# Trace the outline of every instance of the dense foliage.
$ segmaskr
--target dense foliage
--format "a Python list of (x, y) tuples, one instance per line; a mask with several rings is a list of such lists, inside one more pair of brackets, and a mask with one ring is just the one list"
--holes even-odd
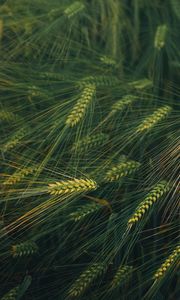
[(178, 267), (180, 254), (178, 208), (179, 184), (179, 94), (178, 79), (180, 64), (180, 38), (178, 29), (180, 22), (180, 2), (176, 0), (60, 0), (8, 0), (0, 2), (0, 94), (0, 146), (1, 150), (0, 185), (0, 300), (34, 299), (83, 300), (117, 300), (160, 299), (173, 300), (178, 299)]

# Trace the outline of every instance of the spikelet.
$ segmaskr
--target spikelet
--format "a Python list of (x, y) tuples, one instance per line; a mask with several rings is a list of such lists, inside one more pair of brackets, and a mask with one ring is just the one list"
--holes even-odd
[(142, 132), (151, 130), (155, 125), (163, 119), (170, 113), (172, 109), (171, 107), (166, 105), (158, 109), (151, 115), (144, 119), (142, 123), (137, 127), (136, 132), (136, 133), (140, 133)]
[(27, 256), (32, 255), (38, 252), (38, 247), (36, 243), (32, 241), (25, 241), (27, 242), (23, 242), (19, 244), (13, 245), (12, 244), (11, 251), (12, 255), (14, 258), (19, 257)]
[(117, 165), (113, 167), (109, 170), (106, 173), (105, 177), (105, 181), (114, 181), (118, 180), (123, 177), (125, 177), (133, 173), (138, 170), (141, 164), (139, 162), (131, 160), (128, 160), (124, 162), (121, 162)]
[(128, 224), (132, 225), (138, 222), (145, 214), (156, 201), (163, 196), (168, 192), (169, 192), (171, 185), (169, 184), (165, 181), (161, 181), (156, 185), (155, 186), (149, 193), (136, 209), (132, 216), (131, 217), (128, 222)]
[(15, 184), (19, 182), (26, 176), (30, 174), (31, 174), (37, 170), (37, 167), (26, 167), (28, 168), (24, 168), (19, 171), (16, 172), (10, 176), (8, 178), (4, 183), (3, 181), (3, 185), (11, 185)]
[(76, 1), (73, 3), (64, 10), (64, 14), (69, 18), (73, 17), (75, 15), (84, 9), (85, 7), (83, 3), (79, 1)]
[(142, 79), (128, 83), (129, 87), (131, 87), (137, 90), (143, 90), (149, 88), (151, 88), (153, 85), (152, 81), (146, 78)]
[(83, 118), (87, 109), (95, 94), (96, 88), (95, 84), (88, 84), (83, 90), (81, 95), (79, 99), (73, 108), (71, 112), (66, 120), (66, 125), (73, 127)]
[(111, 66), (115, 66), (116, 65), (116, 61), (112, 58), (104, 55), (105, 56), (101, 56), (100, 59), (100, 60), (103, 64)]
[(120, 266), (117, 271), (110, 285), (111, 290), (112, 289), (115, 289), (119, 287), (120, 285), (124, 283), (124, 281), (128, 280), (130, 276), (132, 273), (133, 267), (128, 265), (122, 265), (124, 266)]
[(20, 118), (18, 115), (6, 110), (0, 110), (0, 121), (4, 121), (8, 122), (12, 121), (15, 122), (19, 120)]
[(20, 289), (20, 286), (18, 286), (12, 289), (4, 295), (1, 299), (2, 300), (16, 300)]
[(22, 298), (22, 297), (26, 291), (29, 287), (32, 281), (32, 280), (31, 276), (27, 275), (26, 275), (22, 283), (17, 286), (13, 288), (2, 297), (1, 300), (16, 300)]
[(24, 138), (24, 137), (27, 133), (27, 128), (22, 128), (16, 132), (6, 144), (2, 146), (2, 151), (5, 152), (15, 147), (16, 147), (16, 145), (20, 143), (21, 139)]
[(94, 263), (83, 272), (80, 276), (74, 283), (70, 289), (68, 294), (69, 294), (70, 297), (78, 297), (84, 293), (96, 279), (100, 276), (102, 276), (105, 271), (106, 268), (105, 268), (104, 264), (100, 263)]
[(103, 133), (99, 133), (92, 136), (87, 136), (81, 140), (79, 140), (76, 144), (75, 142), (72, 148), (72, 151), (76, 150), (81, 151), (86, 151), (93, 148), (100, 146), (104, 144), (108, 141), (109, 137), (109, 135)]
[(111, 114), (113, 114), (117, 112), (117, 111), (121, 111), (127, 106), (133, 102), (137, 99), (137, 96), (133, 95), (126, 95), (119, 100), (114, 103), (111, 108)]
[(98, 87), (109, 87), (114, 86), (119, 84), (119, 81), (117, 77), (113, 76), (89, 76), (84, 78), (78, 82), (78, 86), (81, 88), (85, 87), (88, 84), (95, 84), (97, 88)]
[(117, 164), (119, 165), (120, 163), (128, 161), (128, 159), (126, 155), (123, 154), (118, 157), (118, 160), (112, 162), (111, 158), (109, 156), (109, 159), (103, 159), (99, 165), (98, 166), (98, 167), (93, 169), (89, 174), (89, 176), (90, 176), (99, 182), (99, 181), (101, 182), (102, 181), (102, 177), (104, 177), (107, 171), (111, 169)]
[(42, 72), (39, 74), (40, 78), (41, 78), (49, 80), (58, 81), (69, 81), (69, 79), (72, 83), (72, 78), (69, 76), (67, 76), (61, 73), (53, 72)]
[(158, 280), (162, 278), (176, 262), (179, 263), (180, 253), (180, 245), (177, 245), (173, 251), (165, 261), (156, 272), (153, 277), (154, 279)]
[(89, 191), (94, 190), (97, 188), (97, 183), (94, 181), (90, 179), (76, 179), (76, 178), (74, 179), (65, 181), (61, 181), (54, 183), (48, 185), (48, 192), (53, 195), (61, 195), (75, 193), (80, 193)]
[(154, 48), (158, 50), (160, 50), (165, 46), (165, 42), (167, 33), (167, 29), (168, 29), (166, 24), (162, 24), (164, 25), (159, 25), (157, 28), (155, 35), (154, 42)]
[(39, 87), (32, 85), (34, 86), (29, 86), (28, 89), (27, 94), (28, 92), (28, 96), (29, 98), (34, 97), (45, 97), (46, 95)]
[(85, 205), (83, 205), (80, 207), (74, 212), (70, 214), (71, 221), (72, 220), (76, 222), (81, 220), (92, 213), (93, 213), (99, 210), (102, 206), (96, 203), (92, 202), (93, 203), (89, 203)]
[(55, 20), (53, 19), (55, 19), (59, 18), (62, 14), (62, 12), (60, 8), (53, 8), (49, 10), (48, 15), (47, 13), (48, 18), (51, 22)]

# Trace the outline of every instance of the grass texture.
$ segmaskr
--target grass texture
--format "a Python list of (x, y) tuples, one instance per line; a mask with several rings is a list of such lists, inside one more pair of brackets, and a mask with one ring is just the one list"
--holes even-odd
[(108, 0), (51, 0), (0, 0), (0, 151), (1, 158), (0, 172), (0, 300), (49, 300), (119, 300), (178, 300), (179, 234), (179, 142), (180, 124), (179, 103), (180, 90), (178, 86), (180, 59), (180, 41), (179, 30), (180, 6), (177, 0)]

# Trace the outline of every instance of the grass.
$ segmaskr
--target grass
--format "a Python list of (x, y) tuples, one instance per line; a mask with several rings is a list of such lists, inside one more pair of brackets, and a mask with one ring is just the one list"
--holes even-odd
[(179, 17), (177, 1), (168, 1), (165, 6), (162, 0), (143, 1), (120, 1), (116, 0), (104, 1), (47, 0), (17, 1), (0, 1), (0, 88), (1, 92), (0, 109), (1, 188), (0, 195), (0, 299), (48, 299), (115, 300), (120, 298), (124, 300), (153, 299), (178, 299), (177, 269), (179, 256), (178, 232), (179, 148), (179, 92), (178, 83), (179, 57)]

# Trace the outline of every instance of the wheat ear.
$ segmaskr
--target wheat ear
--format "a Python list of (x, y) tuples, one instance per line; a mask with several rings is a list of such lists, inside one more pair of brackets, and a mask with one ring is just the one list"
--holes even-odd
[(87, 109), (95, 94), (96, 88), (97, 87), (93, 84), (88, 84), (83, 90), (81, 95), (79, 99), (73, 108), (66, 120), (66, 125), (73, 127), (83, 118)]
[(73, 17), (75, 15), (84, 9), (85, 7), (83, 3), (79, 1), (76, 1), (73, 3), (64, 10), (64, 14), (69, 18)]
[(155, 273), (153, 277), (154, 279), (158, 280), (162, 278), (168, 271), (176, 262), (179, 262), (180, 254), (180, 245), (177, 245), (173, 251), (168, 257), (165, 261)]
[(78, 80), (78, 85), (81, 89), (82, 88), (87, 86), (87, 84), (92, 84), (97, 86), (95, 87), (109, 87), (114, 86), (119, 84), (119, 79), (117, 77), (113, 76), (106, 76), (101, 75), (97, 76), (88, 76), (84, 78), (79, 81)]
[(27, 275), (26, 275), (22, 283), (17, 286), (13, 288), (2, 297), (1, 300), (17, 300), (21, 298), (29, 287), (32, 281), (32, 280), (31, 276)]
[(143, 122), (137, 127), (136, 132), (137, 133), (145, 132), (150, 130), (156, 125), (170, 113), (172, 109), (171, 107), (166, 105), (158, 109), (152, 114), (143, 120)]
[(109, 138), (109, 135), (103, 133), (99, 133), (92, 136), (88, 136), (80, 140), (76, 143), (75, 142), (72, 148), (72, 151), (76, 150), (81, 151), (86, 151), (92, 149), (92, 148), (100, 146), (107, 142)]
[(80, 207), (74, 212), (70, 214), (70, 218), (74, 221), (76, 222), (81, 220), (87, 216), (99, 210), (102, 206), (96, 203), (91, 203), (89, 204), (89, 203)]
[(128, 280), (132, 272), (133, 268), (132, 266), (126, 265), (122, 265), (124, 266), (120, 266), (117, 271), (110, 285), (111, 289), (115, 289), (119, 287), (124, 281)]
[(131, 94), (123, 96), (120, 100), (119, 100), (114, 103), (111, 108), (111, 112), (109, 113), (113, 114), (117, 112), (118, 111), (122, 111), (125, 107), (129, 105), (137, 99), (137, 96), (133, 95), (129, 95)]
[(116, 61), (111, 57), (109, 57), (105, 55), (104, 55), (100, 57), (100, 61), (104, 64), (108, 66), (116, 66)]
[(27, 129), (25, 128), (21, 128), (23, 129), (18, 130), (4, 146), (2, 146), (2, 150), (5, 152), (9, 150), (10, 150), (16, 146), (27, 133)]
[(11, 185), (15, 184), (19, 182), (26, 176), (30, 174), (31, 174), (37, 170), (37, 167), (26, 167), (28, 168), (24, 168), (19, 171), (15, 172), (13, 175), (9, 176), (7, 180), (2, 184), (4, 185)]
[(19, 120), (20, 118), (18, 115), (11, 112), (3, 109), (3, 110), (0, 111), (0, 120), (8, 122), (12, 121), (15, 122)]
[(137, 223), (145, 214), (150, 208), (153, 204), (157, 202), (157, 200), (166, 194), (170, 189), (170, 184), (169, 184), (165, 181), (161, 181), (152, 189), (146, 197), (140, 204), (136, 209), (131, 217), (128, 222), (128, 224), (132, 225)]
[(27, 241), (20, 243), (21, 244), (12, 245), (11, 250), (12, 255), (14, 258), (19, 257), (27, 256), (32, 255), (38, 252), (38, 247), (36, 243), (32, 241)]
[(154, 48), (158, 49), (156, 50), (161, 50), (165, 45), (166, 37), (167, 33), (167, 29), (168, 29), (166, 24), (162, 24), (164, 25), (159, 25), (157, 28), (155, 35), (154, 42)]
[(133, 88), (137, 90), (141, 90), (139, 91), (150, 88), (154, 85), (153, 84), (152, 80), (145, 78), (143, 79), (142, 79), (134, 81), (128, 83), (129, 87)]
[(20, 286), (15, 287), (13, 288), (2, 297), (1, 300), (16, 300), (20, 289)]
[(95, 190), (97, 187), (97, 183), (94, 181), (90, 179), (76, 179), (76, 178), (74, 179), (65, 181), (61, 181), (53, 183), (48, 185), (48, 192), (53, 195), (61, 195), (75, 193), (80, 193), (88, 191)]
[(74, 283), (70, 289), (68, 294), (69, 294), (70, 297), (78, 297), (84, 293), (87, 290), (94, 280), (95, 280), (104, 273), (106, 268), (105, 268), (104, 264), (100, 263), (94, 263), (80, 275), (80, 276)]
[(131, 160), (127, 160), (129, 161), (121, 162), (117, 165), (113, 167), (109, 170), (106, 173), (104, 180), (107, 181), (114, 181), (118, 180), (123, 177), (125, 177), (133, 173), (139, 169), (141, 164), (139, 162)]

